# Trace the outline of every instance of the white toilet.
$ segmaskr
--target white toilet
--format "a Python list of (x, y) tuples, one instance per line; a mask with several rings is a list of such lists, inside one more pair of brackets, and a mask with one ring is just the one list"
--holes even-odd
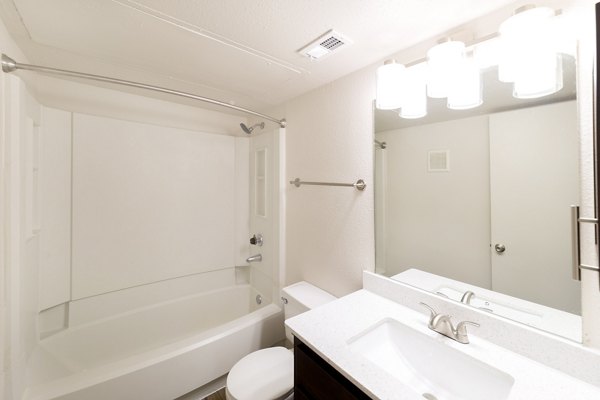
[[(256, 351), (244, 357), (235, 364), (230, 371), (227, 380), (226, 396), (228, 400), (281, 400), (289, 398), (293, 390), (294, 379), (293, 352), (283, 347), (274, 347)], [(302, 281), (282, 289), (285, 320), (301, 313), (337, 299), (334, 296), (306, 282)], [(292, 333), (286, 327), (286, 336), (288, 340), (293, 341)]]

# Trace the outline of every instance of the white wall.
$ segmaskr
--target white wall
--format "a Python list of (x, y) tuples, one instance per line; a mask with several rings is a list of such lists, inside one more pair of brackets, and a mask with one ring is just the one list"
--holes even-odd
[(226, 113), (221, 109), (217, 111), (199, 108), (205, 103), (198, 102), (198, 107), (194, 107), (143, 96), (147, 91), (138, 90), (136, 94), (113, 89), (109, 89), (67, 80), (59, 79), (39, 74), (23, 73), (22, 77), (30, 83), (36, 97), (44, 106), (85, 114), (110, 117), (122, 120), (141, 122), (160, 126), (177, 128), (209, 133), (243, 136), (238, 123), (246, 121), (246, 116)]
[(2, 385), (0, 393), (7, 398), (20, 397), (24, 387), (26, 362), (37, 342), (37, 335), (38, 279), (40, 255), (40, 192), (39, 188), (40, 156), (39, 150), (40, 132), (40, 107), (28, 93), (23, 83), (18, 78), (10, 76), (2, 78), (2, 94), (4, 100), (2, 110), (2, 154), (3, 168), (2, 183), (4, 195), (2, 201), (4, 219), (2, 226), (4, 240), (3, 244), (2, 271), (3, 279), (1, 303), (2, 307), (1, 333)]
[(66, 302), (70, 300), (71, 236), (71, 113), (43, 107), (42, 112), (43, 127), (41, 149), (41, 214), (43, 230), (40, 232), (41, 260), (39, 283), (39, 310), (43, 310)]
[[(18, 97), (11, 96), (11, 90), (15, 84), (15, 78), (2, 73), (0, 77), (0, 221), (0, 361), (0, 398), (10, 399), (12, 392), (20, 393), (25, 361), (20, 357), (25, 353), (21, 353), (20, 330), (18, 324), (20, 309), (19, 301), (18, 254), (14, 254), (14, 246), (18, 245), (20, 237), (12, 235), (19, 234), (18, 229), (14, 225), (19, 217), (19, 195), (10, 191), (19, 180), (17, 162), (12, 156), (19, 145), (16, 134), (11, 128), (10, 117), (11, 109), (9, 105), (11, 101), (18, 101)], [(9, 35), (4, 25), (0, 21), (0, 52), (12, 54), (27, 62), (25, 57)]]
[(235, 266), (235, 139), (229, 136), (200, 133), (80, 114), (74, 114), (73, 125), (73, 234), (72, 297), (76, 299), (167, 279)]
[(286, 130), (287, 181), (297, 178), (309, 181), (343, 182), (350, 183), (362, 178), (367, 184), (366, 190), (361, 192), (351, 188), (315, 186), (304, 186), (297, 188), (287, 182), (286, 283), (306, 280), (339, 297), (362, 287), (361, 271), (374, 269), (373, 170), (372, 142), (373, 138), (372, 101), (374, 97), (374, 81), (370, 70), (363, 70), (295, 99), (287, 104), (286, 116), (288, 123)]
[[(386, 275), (390, 276), (414, 267), (432, 273), (486, 288), (491, 288), (490, 249), (490, 186), (488, 116), (475, 117), (378, 133), (376, 139), (386, 142), (387, 175), (386, 192), (387, 197), (385, 245), (386, 251)], [(433, 150), (449, 151), (450, 167), (449, 172), (428, 172), (428, 152)]]

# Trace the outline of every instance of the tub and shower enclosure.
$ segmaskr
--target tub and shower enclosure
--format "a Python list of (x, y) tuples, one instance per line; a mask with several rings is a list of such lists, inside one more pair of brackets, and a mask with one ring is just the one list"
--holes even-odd
[[(19, 351), (23, 353), (23, 375), (20, 394), (26, 399), (168, 399), (177, 397), (220, 378), (244, 355), (283, 340), (283, 314), (279, 303), (280, 271), (280, 207), (282, 128), (270, 126), (247, 135), (238, 126), (246, 118), (210, 111), (213, 124), (226, 127), (205, 132), (183, 129), (149, 119), (91, 112), (66, 111), (40, 105), (19, 77), (4, 76), (4, 89), (9, 92), (11, 131), (22, 139), (13, 148), (21, 173), (13, 184), (20, 184), (23, 231), (22, 256), (28, 270), (20, 275), (19, 327), (23, 336)], [(262, 246), (249, 245), (249, 237), (258, 232), (265, 238)], [(142, 101), (140, 96), (101, 89), (129, 99)], [(245, 258), (261, 253), (263, 262), (248, 264)]]

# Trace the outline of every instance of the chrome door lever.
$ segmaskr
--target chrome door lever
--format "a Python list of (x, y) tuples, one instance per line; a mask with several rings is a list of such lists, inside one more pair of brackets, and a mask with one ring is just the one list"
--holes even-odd
[(247, 258), (246, 261), (248, 263), (257, 262), (261, 262), (262, 260), (262, 255), (260, 254), (256, 254), (258, 255), (254, 255)]

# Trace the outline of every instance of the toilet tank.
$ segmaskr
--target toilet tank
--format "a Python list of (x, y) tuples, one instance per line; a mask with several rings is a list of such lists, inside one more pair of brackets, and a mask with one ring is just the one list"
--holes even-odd
[[(302, 281), (286, 287), (282, 289), (282, 298), (284, 305), (284, 313), (285, 319), (288, 319), (302, 313), (337, 299), (336, 297), (321, 289), (305, 281)], [(288, 340), (293, 341), (292, 334), (286, 326), (286, 336)]]

